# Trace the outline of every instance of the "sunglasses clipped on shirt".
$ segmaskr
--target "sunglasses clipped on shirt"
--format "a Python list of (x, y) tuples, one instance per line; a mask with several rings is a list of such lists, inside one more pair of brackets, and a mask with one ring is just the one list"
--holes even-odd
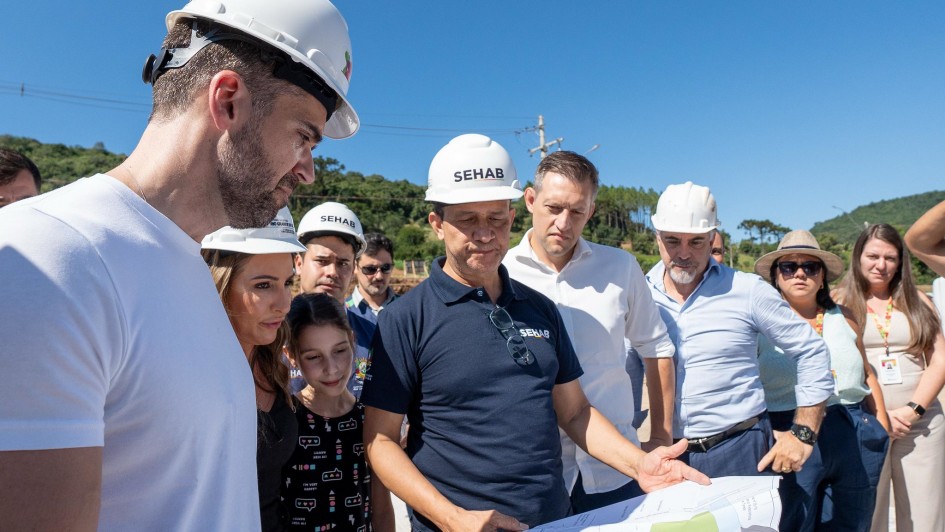
[(515, 331), (515, 324), (511, 317), (505, 309), (501, 307), (496, 307), (490, 312), (488, 316), (491, 322), (507, 340), (507, 348), (511, 357), (518, 365), (523, 366), (529, 365), (534, 361), (534, 357), (526, 346), (524, 338)]
[(807, 276), (813, 276), (817, 275), (822, 271), (823, 265), (820, 261), (806, 261), (802, 263), (791, 261), (780, 261), (777, 266), (782, 275), (789, 276), (794, 276), (798, 269), (802, 269)]
[(379, 266), (373, 265), (359, 267), (363, 275), (369, 276), (373, 276), (379, 271), (383, 274), (388, 274), (392, 271), (393, 265), (390, 263), (384, 263)]

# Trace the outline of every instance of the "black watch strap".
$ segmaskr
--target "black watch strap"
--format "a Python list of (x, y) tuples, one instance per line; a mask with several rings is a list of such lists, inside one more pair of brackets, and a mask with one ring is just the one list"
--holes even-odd
[(907, 405), (908, 406), (920, 417), (921, 417), (925, 414), (926, 410), (924, 407), (914, 402), (908, 402)]
[(817, 433), (807, 426), (794, 423), (791, 428), (791, 433), (799, 440), (803, 443), (810, 445), (814, 445), (817, 440)]

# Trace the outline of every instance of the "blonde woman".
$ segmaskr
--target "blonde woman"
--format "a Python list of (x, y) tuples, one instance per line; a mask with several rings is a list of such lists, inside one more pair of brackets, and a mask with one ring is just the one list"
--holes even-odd
[(207, 236), (202, 242), (202, 254), (209, 267), (227, 314), (253, 374), (257, 406), (257, 474), (262, 531), (279, 531), (288, 529), (287, 512), (280, 500), (281, 470), (295, 448), (298, 430), (288, 386), (288, 368), (282, 363), (282, 347), (290, 337), (285, 319), (291, 302), (290, 286), (294, 277), (293, 254), (306, 250), (296, 239), (293, 220), (288, 209), (284, 207), (266, 228), (236, 229), (225, 227)]
[(889, 495), (890, 481), (895, 494), (896, 526), (897, 532), (945, 530), (945, 454), (945, 417), (937, 397), (945, 382), (945, 345), (938, 316), (928, 298), (917, 290), (912, 275), (909, 254), (897, 230), (886, 224), (876, 224), (866, 228), (855, 243), (848, 275), (838, 289), (838, 300), (850, 308), (860, 321), (868, 359), (878, 376), (884, 395), (891, 426), (891, 445), (878, 489), (872, 531), (886, 531), (888, 526)]

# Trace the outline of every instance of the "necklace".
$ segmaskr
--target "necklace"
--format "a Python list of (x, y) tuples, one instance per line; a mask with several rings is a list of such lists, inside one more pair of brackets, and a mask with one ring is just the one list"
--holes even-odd
[(893, 307), (892, 303), (892, 299), (891, 295), (886, 305), (885, 322), (885, 327), (881, 324), (876, 313), (867, 305), (869, 315), (871, 316), (884, 343), (885, 352), (888, 357), (889, 353), (889, 347), (888, 338), (890, 330), (891, 316)]
[[(810, 325), (814, 328), (818, 335), (823, 336), (824, 309), (818, 306), (817, 308), (816, 315), (812, 324)], [(810, 323), (812, 321), (806, 318), (799, 312), (795, 310), (796, 313)]]
[(823, 336), (824, 311), (824, 308), (818, 307), (814, 325), (814, 328), (818, 335)]

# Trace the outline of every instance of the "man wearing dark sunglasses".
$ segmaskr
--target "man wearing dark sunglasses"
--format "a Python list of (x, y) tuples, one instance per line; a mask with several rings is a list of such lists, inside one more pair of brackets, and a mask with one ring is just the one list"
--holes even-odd
[[(510, 155), (499, 145), (483, 135), (461, 135), (442, 148), (431, 163), (426, 199), (434, 204), (428, 219), (437, 236), (445, 242), (446, 256), (433, 261), (430, 277), (378, 316), (378, 330), (372, 346), (373, 360), (361, 400), (366, 406), (364, 431), (367, 453), (376, 477), (413, 509), (413, 530), (520, 530), (565, 517), (570, 509), (569, 493), (563, 479), (559, 426), (586, 452), (637, 481), (645, 492), (690, 479), (707, 485), (708, 478), (674, 458), (685, 450), (685, 442), (646, 453), (622, 436), (606, 418), (590, 405), (577, 379), (583, 373), (556, 305), (541, 293), (511, 279), (501, 262), (508, 250), (514, 210), (510, 203), (523, 195)], [(406, 450), (400, 447), (400, 429), (405, 413), (410, 423)]]
[(376, 317), (379, 312), (398, 297), (390, 287), (390, 281), (393, 270), (393, 243), (385, 235), (378, 233), (370, 233), (365, 235), (366, 246), (364, 252), (357, 258), (355, 270), (356, 287), (345, 302), (350, 311), (355, 312), (372, 321), (376, 321)]

